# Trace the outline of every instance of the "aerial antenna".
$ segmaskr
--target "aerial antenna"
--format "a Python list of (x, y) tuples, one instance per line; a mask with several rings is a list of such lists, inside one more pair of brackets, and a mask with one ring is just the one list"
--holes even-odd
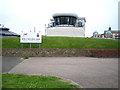
[(34, 27), (34, 32), (36, 32), (36, 27)]

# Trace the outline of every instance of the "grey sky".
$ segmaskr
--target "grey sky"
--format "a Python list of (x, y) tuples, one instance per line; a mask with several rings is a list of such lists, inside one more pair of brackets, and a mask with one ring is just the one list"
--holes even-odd
[(110, 25), (113, 28), (111, 29), (117, 30), (118, 28), (118, 1), (120, 0), (0, 0), (0, 12), (3, 12), (1, 13), (0, 14), (0, 23), (5, 24), (5, 26), (10, 28), (11, 31), (15, 32), (20, 34), (21, 31), (25, 31), (34, 30), (34, 28), (35, 26), (37, 30), (41, 30), (44, 34), (45, 26), (46, 23), (47, 25), (50, 21), (50, 19), (54, 13), (74, 13), (78, 15), (80, 17), (86, 17), (86, 32), (85, 30), (86, 36), (92, 36), (92, 33), (97, 30), (99, 33), (103, 33), (106, 28), (107, 30)]
[(119, 0), (118, 9), (119, 7), (118, 12), (118, 17), (119, 15), (118, 20), (118, 28), (120, 31), (120, 2)]

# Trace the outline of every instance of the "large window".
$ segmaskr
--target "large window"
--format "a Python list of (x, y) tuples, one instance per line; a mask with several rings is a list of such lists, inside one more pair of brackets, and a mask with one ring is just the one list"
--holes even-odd
[(71, 25), (75, 26), (76, 21), (76, 17), (71, 17), (73, 16), (69, 17), (71, 16), (56, 16), (58, 17), (54, 17), (54, 18), (56, 25)]
[(71, 17), (70, 18), (70, 22), (69, 23), (70, 25), (74, 25), (75, 27), (76, 19), (77, 18)]

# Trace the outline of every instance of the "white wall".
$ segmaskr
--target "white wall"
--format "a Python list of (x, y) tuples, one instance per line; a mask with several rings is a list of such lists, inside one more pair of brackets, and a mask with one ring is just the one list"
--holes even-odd
[(80, 27), (54, 27), (50, 28), (46, 28), (46, 32), (47, 36), (63, 36), (76, 37), (85, 37), (85, 32), (84, 28)]

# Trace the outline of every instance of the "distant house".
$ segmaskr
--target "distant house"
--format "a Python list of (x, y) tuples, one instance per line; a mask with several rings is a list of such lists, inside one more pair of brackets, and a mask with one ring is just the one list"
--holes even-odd
[(19, 36), (17, 37), (21, 36), (13, 32), (9, 31), (11, 29), (4, 27), (0, 27), (0, 38), (5, 37), (14, 37)]
[(92, 38), (107, 38), (116, 39), (120, 39), (120, 31), (118, 30), (111, 30), (111, 28), (108, 29), (110, 30), (105, 30), (103, 34), (98, 34), (98, 32), (97, 31), (93, 32), (93, 34)]
[(112, 35), (112, 38), (116, 39), (120, 39), (120, 30), (118, 31), (111, 31)]

